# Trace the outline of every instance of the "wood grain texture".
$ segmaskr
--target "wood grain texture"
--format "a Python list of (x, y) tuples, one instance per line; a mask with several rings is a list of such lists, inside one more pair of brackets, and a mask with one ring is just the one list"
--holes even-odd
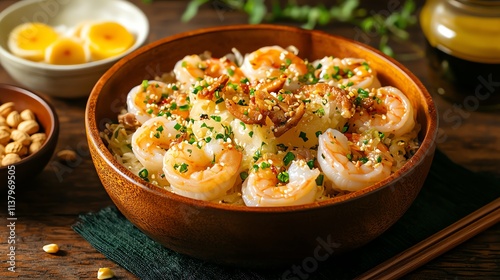
[[(17, 220), (16, 227), (16, 240), (18, 247), (16, 254), (16, 273), (7, 271), (8, 264), (4, 261), (8, 250), (6, 220), (6, 199), (0, 201), (0, 252), (1, 256), (0, 279), (96, 279), (98, 267), (111, 267), (119, 279), (135, 279), (134, 276), (107, 259), (71, 229), (79, 214), (98, 210), (112, 203), (100, 183), (89, 155), (84, 133), (84, 113), (86, 100), (69, 100), (51, 99), (59, 114), (61, 129), (57, 150), (69, 148), (77, 151), (78, 159), (65, 166), (53, 159), (42, 174), (33, 179), (29, 187), (17, 190), (16, 197)], [(446, 102), (433, 91), (425, 59), (425, 42), (420, 30), (417, 26), (412, 28), (410, 41), (393, 43), (396, 53), (410, 54), (414, 59), (409, 60), (402, 56), (395, 57), (416, 74), (435, 96), (435, 101), (441, 118), (438, 148), (455, 162), (473, 171), (488, 173), (500, 178), (500, 116), (498, 111), (483, 112), (464, 109), (464, 104)], [(500, 279), (500, 225), (496, 225), (408, 275), (404, 279)], [(180, 32), (203, 27), (247, 22), (245, 17), (233, 11), (216, 10), (213, 6), (207, 5), (202, 8), (196, 19), (188, 23), (179, 23), (186, 1), (167, 1), (155, 0), (152, 5), (143, 4), (141, 0), (133, 0), (149, 17), (151, 25), (150, 42)], [(351, 38), (376, 46), (376, 37), (360, 36), (351, 26), (336, 24), (320, 28), (326, 31)], [(40, 248), (46, 243), (58, 243), (63, 251), (56, 255), (49, 255)], [(371, 1), (370, 11), (379, 12), (387, 9), (379, 1)], [(16, 84), (1, 67), (0, 82)], [(18, 1), (10, 0), (1, 0), (0, 11)], [(420, 6), (423, 1), (416, 1)]]

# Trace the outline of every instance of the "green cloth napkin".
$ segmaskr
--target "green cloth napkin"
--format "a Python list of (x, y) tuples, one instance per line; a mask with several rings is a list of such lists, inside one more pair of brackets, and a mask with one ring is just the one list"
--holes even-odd
[[(301, 263), (290, 264), (290, 268), (262, 271), (221, 266), (198, 260), (175, 252), (165, 248), (149, 238), (134, 226), (114, 207), (108, 207), (96, 213), (90, 213), (80, 216), (80, 220), (72, 228), (104, 255), (141, 279), (235, 279), (350, 279), (362, 273), (419, 242), (497, 198), (500, 197), (500, 180), (466, 170), (452, 162), (442, 153), (437, 151), (429, 174), (422, 190), (413, 204), (401, 219), (381, 236), (365, 246), (357, 250), (338, 257), (333, 257), (320, 263), (314, 271), (301, 269), (300, 273), (294, 274), (293, 265), (301, 267)], [(283, 274), (288, 270), (289, 274)]]

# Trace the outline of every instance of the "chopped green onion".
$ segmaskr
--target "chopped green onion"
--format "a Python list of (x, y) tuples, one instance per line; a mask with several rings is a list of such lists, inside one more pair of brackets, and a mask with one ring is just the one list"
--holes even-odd
[(324, 175), (322, 174), (318, 175), (318, 176), (315, 181), (316, 181), (316, 185), (318, 186), (322, 186), (323, 184), (324, 179)]
[(369, 97), (369, 92), (360, 88), (358, 90), (358, 96), (362, 98), (366, 98)]
[(268, 168), (271, 166), (269, 163), (264, 161), (265, 162), (261, 162), (260, 167), (261, 168), (263, 169)]
[(188, 164), (184, 163), (180, 164), (174, 164), (174, 169), (178, 170), (180, 173), (184, 173), (188, 171)]
[(370, 70), (370, 67), (368, 63), (367, 62), (363, 62), (362, 64), (367, 72), (368, 71)]
[(299, 137), (305, 142), (309, 141), (308, 140), (307, 136), (305, 132), (301, 131), (299, 134)]
[(344, 133), (348, 131), (349, 127), (349, 123), (346, 123), (343, 127), (341, 132)]
[(284, 162), (285, 166), (289, 165), (295, 158), (295, 154), (291, 152), (289, 152), (284, 156), (283, 160), (283, 164)]
[(283, 183), (288, 183), (289, 181), (289, 176), (288, 172), (284, 171), (282, 172), (280, 172), (277, 176), (278, 180)]
[(335, 71), (336, 72), (332, 74), (332, 77), (339, 74), (340, 70), (339, 66), (335, 66), (333, 67)]
[(221, 120), (221, 117), (216, 115), (213, 115), (209, 117), (218, 122), (222, 121)]
[(243, 181), (247, 178), (248, 178), (249, 175), (248, 172), (244, 171), (240, 173), (240, 177)]
[(310, 169), (313, 169), (314, 167), (314, 165), (315, 159), (314, 159), (307, 161), (307, 164)]
[(254, 161), (256, 161), (261, 158), (262, 154), (260, 149), (256, 151), (253, 156)]
[(149, 84), (148, 80), (143, 80), (141, 85), (143, 89), (143, 91), (146, 91), (149, 85)]
[(138, 173), (139, 177), (144, 180), (149, 181), (148, 176), (148, 170), (144, 168), (145, 169), (140, 170)]

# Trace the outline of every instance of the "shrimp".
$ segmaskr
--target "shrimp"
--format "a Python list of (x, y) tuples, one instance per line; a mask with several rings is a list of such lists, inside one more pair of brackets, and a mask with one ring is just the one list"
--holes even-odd
[(263, 47), (245, 56), (241, 68), (242, 71), (251, 82), (256, 82), (270, 78), (276, 78), (283, 75), (287, 77), (287, 82), (284, 86), (285, 89), (290, 90), (296, 89), (299, 85), (298, 79), (307, 73), (307, 65), (305, 61), (296, 55), (290, 48), (290, 51), (279, 46), (266, 46), (268, 47)]
[[(359, 135), (351, 136), (354, 142), (350, 141), (346, 135), (335, 129), (329, 129), (319, 136), (319, 142), (317, 158), (319, 164), (326, 178), (330, 180), (333, 184), (333, 189), (343, 191), (356, 191), (382, 180), (391, 174), (392, 161), (390, 154), (381, 142), (377, 145), (360, 145), (359, 140)], [(363, 142), (369, 143), (369, 139), (363, 139)]]
[(255, 166), (251, 169), (249, 174), (242, 184), (242, 195), (245, 205), (250, 206), (258, 206), (262, 207), (271, 206), (286, 206), (306, 204), (314, 202), (318, 194), (321, 193), (321, 187), (317, 185), (316, 180), (321, 172), (316, 168), (311, 169), (308, 165), (306, 161), (301, 159), (292, 161), (287, 169), (285, 164), (281, 164), (282, 159), (275, 157), (271, 157), (257, 161)]
[(178, 81), (187, 86), (193, 85), (198, 81), (203, 80), (207, 76), (214, 78), (216, 78), (222, 75), (226, 75), (229, 77), (229, 81), (235, 83), (240, 83), (240, 81), (246, 77), (238, 66), (232, 61), (226, 57), (218, 58), (214, 58), (209, 54), (204, 54), (202, 55), (189, 55), (178, 61), (174, 67), (173, 73)]
[(356, 132), (361, 133), (369, 129), (373, 129), (386, 134), (392, 134), (395, 136), (400, 136), (412, 131), (415, 126), (415, 112), (409, 99), (399, 89), (390, 86), (386, 86), (370, 92), (358, 89), (358, 98), (363, 94), (363, 98), (359, 98), (361, 105), (361, 109), (355, 113), (353, 117), (349, 121), (350, 130)]
[(171, 185), (173, 192), (183, 196), (201, 200), (210, 201), (222, 196), (233, 187), (238, 177), (242, 157), (242, 153), (231, 144), (217, 140), (213, 140), (208, 143), (203, 144), (200, 148), (197, 143), (191, 144), (185, 141), (177, 144), (170, 148), (165, 154), (163, 161), (163, 170), (165, 177)]
[(168, 119), (164, 117), (155, 117), (148, 120), (137, 129), (133, 134), (131, 144), (133, 152), (142, 165), (147, 169), (149, 174), (155, 174), (162, 170), (163, 162), (163, 157), (165, 153), (169, 148), (171, 144), (177, 141), (180, 137), (179, 131), (176, 130), (177, 122)]
[(371, 68), (366, 60), (358, 58), (347, 58), (341, 59), (328, 56), (312, 63), (316, 70), (315, 75), (319, 80), (319, 82), (325, 82), (332, 86), (362, 88), (368, 88), (372, 87), (377, 88), (381, 86), (374, 69)]
[(138, 85), (131, 89), (127, 96), (127, 111), (135, 115), (137, 120), (142, 124), (151, 118), (160, 115), (170, 115), (174, 114), (186, 119), (189, 114), (189, 102), (186, 94), (178, 90), (175, 84), (169, 84), (153, 80), (149, 81), (145, 80), (141, 85)]

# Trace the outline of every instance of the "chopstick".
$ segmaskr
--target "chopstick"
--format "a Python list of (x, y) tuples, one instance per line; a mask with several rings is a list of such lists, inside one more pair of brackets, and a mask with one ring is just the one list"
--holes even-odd
[(373, 279), (395, 279), (401, 277), (449, 250), (499, 222), (500, 222), (500, 198), (497, 199), (484, 206), (460, 220), (433, 235), (419, 243), (355, 278), (356, 280)]

